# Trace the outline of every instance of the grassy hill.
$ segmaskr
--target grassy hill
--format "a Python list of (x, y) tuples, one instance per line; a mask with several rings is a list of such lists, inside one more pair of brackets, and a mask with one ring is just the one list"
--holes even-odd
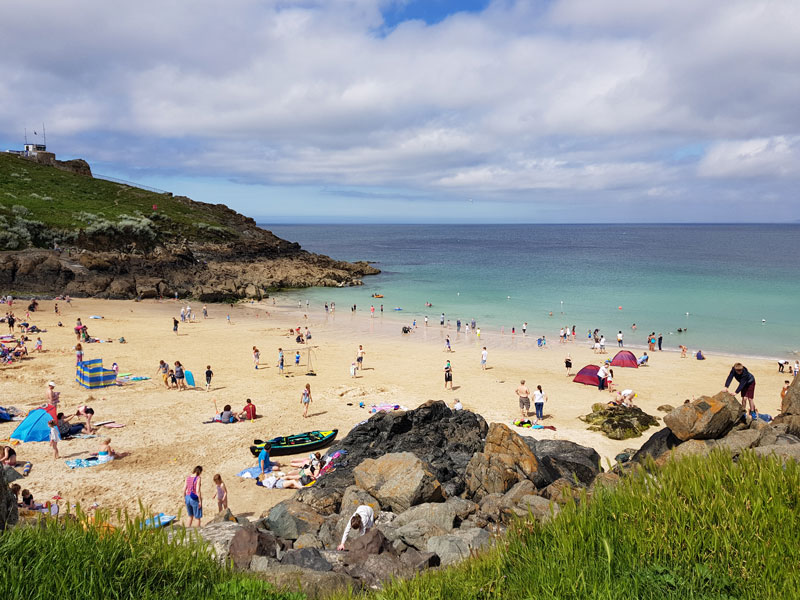
[(119, 229), (135, 237), (138, 231), (145, 239), (154, 235), (170, 240), (181, 237), (200, 241), (225, 241), (237, 238), (244, 222), (255, 227), (254, 223), (224, 206), (195, 202), (187, 198), (156, 193), (125, 185), (73, 173), (46, 166), (5, 153), (0, 153), (0, 227), (12, 230), (4, 236), (0, 233), (0, 249), (21, 249), (25, 247), (52, 247), (53, 242), (70, 243), (78, 239), (80, 230), (88, 232)]

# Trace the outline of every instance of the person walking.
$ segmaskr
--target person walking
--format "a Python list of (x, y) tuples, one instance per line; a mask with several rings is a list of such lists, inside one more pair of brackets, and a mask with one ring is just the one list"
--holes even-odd
[(618, 347), (622, 348), (623, 346), (623, 334), (621, 330), (619, 330), (617, 335)]
[(304, 388), (302, 394), (301, 398), (301, 402), (304, 406), (303, 418), (308, 418), (308, 413), (309, 407), (312, 401), (311, 388), (310, 383), (307, 383)]
[(481, 353), (481, 366), (482, 370), (486, 370), (487, 366), (486, 368), (488, 357), (488, 352), (486, 347), (484, 346)]
[(738, 362), (733, 365), (725, 382), (724, 391), (730, 393), (729, 387), (734, 378), (739, 384), (732, 395), (741, 394), (742, 404), (742, 409), (746, 409), (749, 402), (750, 413), (752, 417), (758, 416), (754, 401), (754, 393), (756, 385), (755, 378), (742, 363)]
[(213, 376), (213, 372), (210, 365), (207, 365), (205, 373), (206, 387), (206, 391), (208, 392), (210, 388), (211, 383)]
[(260, 358), (260, 352), (256, 346), (253, 346), (252, 349), (253, 359), (255, 370), (258, 370), (259, 366)]
[(536, 420), (543, 420), (543, 408), (545, 403), (548, 399), (546, 394), (543, 391), (541, 385), (537, 385), (537, 389), (534, 392), (534, 404), (536, 415)]
[(363, 350), (363, 345), (359, 345), (357, 352), (357, 366), (359, 370), (363, 370), (363, 360), (365, 353), (364, 348)]
[(201, 527), (202, 511), (202, 506), (201, 475), (203, 470), (203, 466), (196, 466), (193, 470), (192, 475), (186, 477), (184, 492), (184, 499), (189, 517), (188, 527), (192, 527), (194, 520), (197, 519), (196, 527)]

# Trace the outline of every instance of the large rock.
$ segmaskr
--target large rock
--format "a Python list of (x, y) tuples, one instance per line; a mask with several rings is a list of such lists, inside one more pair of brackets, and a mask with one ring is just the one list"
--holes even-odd
[(439, 556), (442, 565), (444, 566), (456, 563), (469, 557), (470, 551), (468, 543), (463, 537), (451, 534), (431, 537), (427, 541), (427, 551), (434, 553)]
[(304, 534), (317, 534), (324, 521), (324, 517), (313, 511), (308, 506), (290, 498), (274, 506), (269, 512), (265, 523), (276, 536), (290, 540), (295, 540)]
[(522, 518), (532, 517), (538, 521), (543, 523), (547, 522), (559, 513), (560, 509), (559, 505), (540, 496), (534, 495), (528, 495), (521, 498), (517, 506), (506, 510), (504, 516), (509, 517), (514, 516)]
[(19, 519), (16, 496), (11, 492), (6, 478), (5, 469), (0, 468), (0, 532), (16, 524)]
[(335, 488), (323, 489), (316, 484), (302, 489), (297, 492), (293, 498), (296, 501), (306, 505), (312, 510), (317, 513), (324, 516), (330, 515), (339, 512), (344, 490)]
[(305, 548), (289, 550), (282, 556), (280, 563), (286, 565), (294, 565), (306, 569), (310, 569), (316, 571), (332, 571), (332, 565), (323, 557), (318, 549), (305, 547)]
[(677, 438), (683, 441), (691, 439), (718, 439), (726, 435), (741, 418), (744, 414), (741, 404), (733, 395), (723, 391), (712, 397), (703, 396), (688, 404), (682, 405), (664, 417), (664, 422)]
[(377, 459), (366, 459), (353, 470), (356, 485), (378, 499), (381, 505), (395, 512), (402, 512), (417, 504), (425, 502), (435, 502), (444, 500), (441, 484), (425, 463), (412, 453), (404, 452), (384, 455)]
[(427, 464), (429, 469), (442, 486), (444, 495), (448, 497), (461, 495), (465, 488), (464, 475), (467, 465), (475, 452), (482, 451), (488, 426), (481, 416), (468, 410), (453, 411), (442, 401), (430, 401), (414, 410), (375, 413), (368, 421), (357, 426), (331, 448), (329, 454), (343, 448), (348, 453), (337, 461), (335, 471), (327, 474), (309, 489), (315, 489), (314, 494), (324, 494), (337, 489), (341, 494), (350, 485), (354, 484), (353, 469), (365, 459), (374, 459), (388, 453), (411, 452)]
[(401, 562), (407, 567), (416, 572), (441, 565), (439, 557), (435, 553), (429, 552), (421, 552), (413, 548), (408, 548), (400, 557)]
[(646, 431), (649, 427), (658, 425), (658, 420), (653, 416), (646, 413), (637, 407), (611, 406), (601, 403), (592, 406), (592, 413), (579, 418), (589, 424), (588, 430), (603, 432), (609, 439), (623, 440), (641, 436), (642, 432)]
[(600, 456), (593, 448), (585, 446), (566, 440), (540, 440), (530, 437), (523, 437), (525, 441), (533, 452), (539, 463), (539, 469), (533, 480), (537, 487), (541, 489), (561, 478), (567, 478), (576, 483), (580, 483), (588, 486), (601, 471)]
[(346, 488), (343, 495), (339, 512), (343, 515), (352, 515), (360, 505), (366, 505), (371, 507), (376, 516), (381, 512), (381, 504), (371, 495), (357, 486), (353, 485)]
[(396, 529), (396, 536), (407, 545), (421, 551), (425, 550), (428, 539), (435, 536), (446, 535), (447, 531), (425, 520), (419, 520), (407, 524)]
[(755, 455), (764, 456), (776, 456), (784, 462), (788, 460), (794, 460), (800, 462), (800, 444), (793, 444), (789, 445), (777, 445), (761, 446), (754, 449)]
[(336, 592), (344, 592), (348, 590), (361, 590), (361, 585), (355, 579), (344, 573), (328, 571), (317, 571), (301, 568), (294, 565), (283, 565), (272, 559), (257, 557), (254, 561), (256, 568), (251, 570), (259, 572), (260, 576), (280, 589), (292, 592), (301, 592), (306, 598), (325, 598)]
[(368, 555), (363, 561), (355, 563), (349, 563), (346, 568), (346, 572), (351, 576), (357, 579), (365, 586), (372, 588), (380, 588), (385, 583), (393, 579), (408, 577), (412, 575), (414, 571), (396, 556), (388, 553)]
[(481, 550), (491, 545), (491, 536), (485, 529), (474, 527), (471, 528), (454, 530), (452, 534), (464, 540), (470, 550)]
[(462, 521), (467, 519), (467, 518), (478, 510), (478, 506), (475, 502), (459, 497), (452, 497), (447, 499), (446, 504), (450, 505), (455, 511), (458, 520)]
[(211, 545), (218, 560), (224, 564), (230, 560), (237, 569), (245, 569), (249, 567), (251, 559), (257, 552), (259, 545), (259, 535), (255, 527), (242, 525), (232, 522), (221, 522), (207, 525), (199, 530), (200, 537)]
[(795, 377), (781, 403), (781, 415), (800, 416), (800, 377)]
[(732, 431), (722, 439), (717, 440), (714, 447), (726, 450), (734, 456), (738, 456), (743, 450), (757, 446), (762, 438), (762, 432), (755, 429), (748, 429), (746, 430)]
[(454, 528), (455, 523), (458, 512), (455, 505), (451, 503), (425, 503), (420, 505), (413, 507), (397, 516), (397, 518), (391, 524), (396, 527), (401, 527), (411, 522), (423, 520), (431, 523), (448, 532)]
[(633, 456), (632, 460), (637, 463), (641, 463), (648, 457), (657, 459), (671, 449), (682, 443), (682, 440), (676, 437), (667, 426), (652, 435)]
[(468, 496), (478, 501), (488, 494), (508, 492), (517, 482), (534, 477), (540, 467), (536, 457), (523, 438), (503, 424), (492, 423), (486, 438), (483, 452), (476, 453), (468, 463), (465, 475)]

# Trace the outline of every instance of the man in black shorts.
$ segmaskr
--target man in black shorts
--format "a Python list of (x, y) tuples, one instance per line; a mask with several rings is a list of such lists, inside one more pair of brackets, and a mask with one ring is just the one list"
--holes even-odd
[(739, 384), (733, 394), (741, 393), (742, 403), (742, 408), (746, 410), (746, 404), (749, 402), (750, 413), (752, 417), (758, 416), (754, 402), (755, 378), (742, 363), (737, 362), (733, 366), (726, 380), (724, 391), (730, 392), (729, 387), (734, 378)]

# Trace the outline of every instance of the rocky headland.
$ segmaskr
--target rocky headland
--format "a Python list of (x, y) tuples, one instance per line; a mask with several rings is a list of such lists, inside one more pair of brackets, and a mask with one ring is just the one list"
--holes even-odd
[(0, 157), (0, 225), (0, 288), (18, 293), (48, 295), (63, 294), (121, 299), (179, 295), (210, 302), (246, 298), (261, 298), (278, 289), (323, 286), (361, 285), (361, 278), (380, 271), (365, 262), (350, 263), (311, 253), (258, 227), (254, 221), (222, 205), (197, 202), (185, 197), (161, 194), (93, 178), (90, 169), (70, 170), (6, 155)]

